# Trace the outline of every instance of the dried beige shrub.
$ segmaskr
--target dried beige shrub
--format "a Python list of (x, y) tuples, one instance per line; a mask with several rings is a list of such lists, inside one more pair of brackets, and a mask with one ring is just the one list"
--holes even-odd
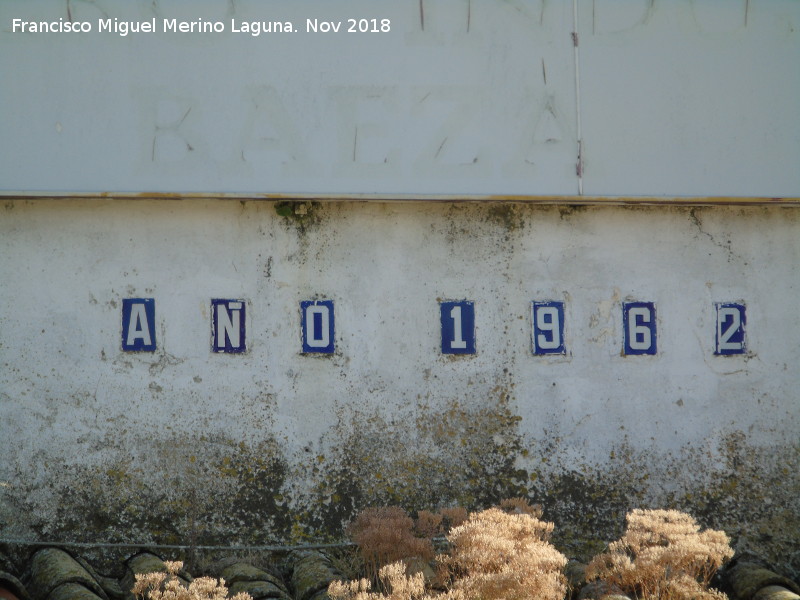
[(568, 560), (548, 542), (554, 525), (539, 520), (540, 508), (529, 504), (525, 499), (517, 498), (502, 502), (503, 509), (497, 507), (470, 515), (463, 509), (449, 509), (436, 514), (423, 511), (418, 514), (416, 532), (429, 536), (447, 525), (452, 525), (447, 538), (451, 549), (450, 554), (437, 557), (447, 589), (441, 593), (426, 591), (422, 573), (408, 575), (406, 565), (400, 560), (414, 556), (428, 557), (427, 546), (418, 545), (422, 540), (430, 544), (430, 539), (409, 541), (413, 522), (404, 511), (395, 507), (368, 509), (360, 514), (349, 528), (351, 535), (365, 554), (365, 560), (386, 561), (379, 569), (374, 581), (385, 593), (373, 591), (373, 581), (366, 579), (348, 582), (333, 582), (327, 591), (333, 600), (493, 600), (562, 600), (566, 592), (566, 580), (562, 571)]
[(357, 545), (364, 561), (367, 575), (374, 580), (379, 580), (379, 568), (405, 558), (418, 557), (428, 561), (434, 557), (433, 544), (429, 538), (418, 537), (414, 535), (414, 521), (401, 507), (384, 507), (368, 508), (359, 513), (355, 519), (348, 527), (347, 531)]
[(586, 580), (599, 579), (616, 586), (642, 600), (719, 600), (727, 598), (724, 594), (708, 587), (714, 574), (721, 565), (732, 557), (734, 553), (724, 532), (713, 530), (701, 531), (695, 520), (688, 514), (673, 510), (636, 510), (627, 515), (627, 531), (621, 539), (609, 544), (607, 552), (594, 557), (587, 567)]
[(443, 518), (443, 529), (447, 531), (462, 524), (467, 520), (469, 515), (467, 510), (462, 507), (443, 508), (439, 513)]
[(347, 581), (336, 580), (330, 583), (327, 592), (332, 600), (369, 600), (383, 596), (371, 592), (372, 584), (368, 579), (362, 579)]
[(328, 594), (332, 600), (467, 600), (460, 592), (452, 592), (430, 595), (426, 593), (423, 574), (419, 573), (412, 575), (407, 575), (406, 566), (402, 561), (383, 566), (379, 571), (379, 578), (381, 586), (386, 590), (385, 594), (372, 591), (372, 583), (366, 579), (348, 582), (334, 581), (329, 585)]
[(468, 598), (477, 598), (485, 600), (520, 600), (534, 598), (538, 600), (562, 600), (566, 592), (566, 579), (562, 571), (568, 560), (548, 542), (554, 526), (524, 512), (510, 514), (498, 508), (493, 508), (470, 515), (467, 522), (451, 530), (448, 539), (452, 548), (450, 555), (441, 559), (441, 563), (449, 570), (451, 583), (450, 588)]
[[(138, 600), (227, 600), (228, 590), (223, 579), (218, 580), (208, 577), (196, 578), (186, 586), (182, 584), (177, 575), (184, 564), (179, 561), (165, 561), (166, 572), (155, 572), (144, 574), (135, 574), (135, 582), (132, 592)], [(251, 596), (244, 591), (233, 596), (231, 600), (252, 600)]]
[(443, 517), (442, 513), (435, 513), (421, 509), (417, 514), (417, 518), (414, 524), (414, 530), (419, 537), (431, 538), (442, 533)]

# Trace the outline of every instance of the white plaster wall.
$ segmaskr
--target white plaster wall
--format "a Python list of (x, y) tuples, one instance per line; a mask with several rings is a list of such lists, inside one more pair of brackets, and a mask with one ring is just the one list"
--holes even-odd
[[(341, 523), (366, 504), (393, 503), (419, 509), (461, 503), (475, 507), (509, 493), (540, 500), (567, 540), (610, 538), (629, 507), (679, 505), (737, 536), (744, 549), (763, 542), (779, 558), (793, 544), (800, 417), (797, 334), (800, 324), (794, 301), (800, 281), (800, 213), (794, 208), (543, 207), (523, 204), (326, 203), (304, 205), (306, 216), (280, 216), (293, 208), (265, 201), (6, 200), (0, 214), (0, 436), (6, 443), (0, 467), (0, 529), (5, 539), (235, 543), (305, 540), (341, 534)], [(477, 353), (456, 357), (440, 354), (439, 299), (466, 299), (475, 302)], [(210, 299), (244, 299), (247, 303), (247, 353), (238, 355), (212, 353), (210, 345)], [(659, 352), (655, 357), (623, 356), (621, 303), (627, 299), (656, 302)], [(531, 300), (564, 300), (567, 354), (552, 358), (531, 354)], [(336, 353), (326, 356), (301, 354), (300, 301), (318, 298), (335, 302)], [(154, 353), (121, 351), (121, 300), (132, 297), (155, 298), (157, 349)], [(747, 309), (747, 355), (714, 356), (715, 302), (743, 301)]]
[[(174, 201), (8, 201), (2, 215), (2, 356), (3, 437), (20, 442), (2, 467), (5, 481), (14, 478), (14, 465), (35, 463), (34, 457), (72, 461), (103, 460), (95, 445), (110, 432), (129, 439), (172, 431), (222, 433), (247, 441), (266, 430), (280, 433), (291, 452), (319, 442), (339, 405), (350, 404), (389, 414), (452, 398), (480, 402), (502, 380), (511, 392), (522, 430), (534, 438), (557, 435), (572, 451), (600, 458), (622, 434), (636, 446), (672, 450), (710, 438), (731, 425), (747, 431), (755, 444), (791, 440), (798, 429), (796, 339), (800, 318), (793, 308), (798, 282), (798, 218), (793, 209), (563, 209), (514, 206), (338, 204), (314, 208), (315, 223), (302, 234), (269, 203)], [(477, 354), (454, 358), (441, 355), (437, 299), (469, 299), (476, 303)], [(248, 350), (243, 356), (210, 352), (210, 298), (246, 298)], [(659, 352), (655, 357), (622, 357), (621, 300), (650, 300), (657, 304)], [(319, 297), (335, 301), (336, 355), (301, 355), (299, 301)], [(155, 298), (158, 348), (153, 354), (120, 351), (121, 299), (128, 297)], [(531, 300), (565, 300), (567, 356), (538, 357), (531, 354)], [(715, 301), (746, 302), (748, 354), (730, 357), (714, 356)]]

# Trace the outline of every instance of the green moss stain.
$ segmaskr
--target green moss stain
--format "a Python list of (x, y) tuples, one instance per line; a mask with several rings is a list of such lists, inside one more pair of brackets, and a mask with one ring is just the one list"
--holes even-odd
[(286, 218), (294, 218), (295, 214), (294, 211), (295, 203), (291, 202), (277, 202), (274, 207), (277, 215)]
[(217, 460), (214, 465), (223, 477), (229, 478), (232, 484), (230, 496), (228, 500), (230, 508), (224, 512), (224, 519), (220, 524), (222, 530), (237, 530), (244, 540), (256, 540), (259, 544), (287, 538), (291, 525), (291, 518), (283, 491), (288, 466), (278, 443), (274, 439), (252, 447), (240, 443), (237, 452)]
[(760, 447), (749, 444), (745, 432), (732, 431), (720, 437), (716, 445), (684, 447), (677, 455), (650, 450), (635, 450), (625, 440), (617, 444), (605, 462), (563, 463), (564, 448), (557, 443), (549, 447), (551, 458), (530, 484), (530, 496), (544, 505), (546, 519), (555, 522), (554, 542), (566, 553), (586, 560), (600, 549), (604, 542), (619, 538), (625, 526), (625, 513), (634, 508), (675, 508), (692, 514), (704, 528), (722, 529), (731, 537), (733, 547), (739, 551), (755, 552), (785, 572), (798, 572), (800, 561), (792, 548), (800, 529), (800, 479), (797, 475), (800, 464), (800, 449), (796, 446)]
[(520, 432), (520, 421), (507, 389), (499, 385), (483, 403), (450, 400), (437, 405), (418, 404), (404, 415), (369, 412), (347, 404), (322, 441), (325, 451), (286, 457), (280, 443), (272, 438), (251, 445), (222, 439), (170, 440), (152, 451), (163, 453), (163, 471), (146, 470), (131, 458), (101, 467), (62, 467), (52, 490), (58, 506), (52, 513), (36, 502), (36, 493), (14, 500), (18, 515), (26, 515), (30, 538), (49, 540), (215, 545), (318, 542), (343, 539), (343, 526), (366, 506), (400, 505), (410, 512), (458, 505), (476, 511), (507, 497), (522, 496), (543, 506), (545, 519), (555, 522), (554, 543), (565, 554), (585, 561), (623, 533), (626, 512), (634, 508), (676, 508), (692, 514), (702, 526), (727, 531), (736, 550), (756, 552), (785, 574), (800, 572), (796, 543), (800, 530), (800, 446), (757, 447), (749, 443), (746, 433), (734, 430), (720, 437), (717, 443), (700, 447), (688, 446), (676, 455), (634, 449), (623, 439), (598, 461), (575, 462), (569, 445), (561, 438), (533, 440)]
[(274, 209), (276, 214), (284, 219), (285, 223), (290, 226), (296, 228), (299, 234), (304, 234), (311, 227), (319, 224), (321, 220), (321, 205), (319, 202), (297, 201), (282, 201), (274, 203)]
[(188, 441), (172, 439), (153, 452), (163, 453), (163, 462), (160, 469), (134, 467), (130, 461), (119, 462), (109, 467), (71, 467), (61, 473), (56, 491), (59, 500), (55, 515), (40, 526), (45, 537), (70, 541), (141, 542), (188, 545), (274, 542), (287, 538), (291, 527), (291, 518), (282, 493), (288, 467), (278, 443), (270, 439), (254, 445), (216, 440), (212, 444), (203, 439)]
[(341, 535), (342, 525), (363, 507), (379, 505), (400, 505), (410, 511), (455, 505), (479, 507), (525, 491), (529, 473), (516, 466), (516, 458), (522, 451), (522, 440), (518, 431), (519, 417), (512, 413), (504, 395), (478, 407), (463, 405), (453, 400), (440, 409), (420, 407), (414, 419), (390, 419), (378, 414), (366, 414), (350, 408), (341, 414), (340, 421), (329, 433), (335, 444), (321, 471), (315, 466), (320, 478), (309, 500), (317, 506), (316, 525), (331, 535)]
[(522, 205), (510, 203), (497, 203), (488, 205), (486, 209), (487, 220), (501, 226), (509, 232), (524, 229), (527, 219)]
[[(679, 505), (692, 512), (707, 526), (726, 531), (736, 549), (749, 551), (764, 557), (769, 563), (782, 571), (800, 573), (800, 557), (796, 551), (796, 541), (800, 535), (800, 444), (776, 446), (754, 446), (748, 443), (746, 432), (733, 431), (721, 438), (716, 457), (722, 461), (720, 466), (711, 472), (708, 484), (693, 486), (688, 497), (680, 498)], [(702, 452), (694, 451), (689, 453), (689, 459), (695, 464), (702, 460), (709, 461)]]

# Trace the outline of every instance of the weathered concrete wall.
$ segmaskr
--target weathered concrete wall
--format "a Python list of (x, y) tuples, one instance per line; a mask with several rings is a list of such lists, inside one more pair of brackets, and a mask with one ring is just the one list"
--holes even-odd
[[(775, 563), (798, 570), (800, 413), (796, 297), (800, 280), (800, 211), (787, 208), (580, 208), (501, 204), (332, 203), (297, 206), (269, 202), (50, 200), (6, 201), (0, 213), (0, 435), (5, 443), (0, 469), (0, 537), (23, 539), (235, 543), (306, 540), (340, 535), (342, 523), (358, 508), (377, 503), (398, 503), (412, 509), (458, 504), (476, 508), (505, 496), (528, 494), (556, 524), (556, 539), (569, 554), (587, 553), (620, 533), (628, 507), (673, 506), (689, 510), (707, 525), (726, 529), (739, 547), (766, 552)], [(212, 298), (246, 300), (247, 353), (235, 355), (210, 352), (210, 303)], [(465, 356), (441, 355), (439, 299), (474, 301), (477, 353)], [(656, 303), (658, 355), (622, 356), (622, 302), (629, 299)], [(301, 354), (300, 301), (314, 299), (335, 301), (335, 354)], [(532, 300), (564, 301), (566, 355), (533, 356), (530, 308)], [(121, 305), (124, 298), (155, 298), (157, 351), (121, 351)], [(747, 353), (736, 356), (715, 356), (715, 302), (740, 301), (747, 306)]]

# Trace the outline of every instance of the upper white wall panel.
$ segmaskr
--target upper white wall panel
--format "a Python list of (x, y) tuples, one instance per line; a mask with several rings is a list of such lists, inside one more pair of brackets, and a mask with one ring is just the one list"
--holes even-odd
[[(573, 16), (571, 4), (544, 7), (540, 2), (451, 1), (373, 2), (201, 0), (28, 2), (0, 3), (0, 69), (2, 73), (0, 132), (0, 183), (5, 190), (145, 191), (260, 193), (575, 193), (576, 146), (574, 78), (570, 31)], [(31, 34), (10, 32), (13, 18), (29, 20), (67, 18), (67, 6), (73, 19), (89, 21), (94, 31), (81, 34)], [(220, 21), (225, 33), (163, 33), (163, 19)], [(98, 18), (140, 22), (155, 19), (157, 32), (121, 35), (98, 31)], [(251, 21), (290, 21), (296, 33), (233, 33)], [(388, 20), (389, 32), (348, 33), (349, 19), (376, 19), (379, 31)], [(307, 32), (308, 20), (342, 22), (339, 33)]]
[[(764, 2), (621, 0), (408, 0), (376, 3), (371, 1), (139, 0), (3, 0), (0, 13), (0, 193), (149, 193), (464, 195), (600, 195), (797, 196), (800, 192), (800, 111), (796, 110), (800, 87), (799, 3), (791, 0)], [(90, 33), (33, 33), (20, 31), (20, 22), (88, 23)], [(223, 33), (164, 32), (165, 20), (222, 24)], [(106, 23), (154, 24), (156, 32), (123, 34), (99, 30)], [(292, 33), (247, 33), (245, 23), (290, 22)], [(307, 31), (313, 21), (341, 23), (340, 32)], [(351, 19), (376, 29), (378, 33), (347, 33)], [(578, 57), (572, 45), (577, 15)]]
[(750, 1), (746, 0), (579, 0), (580, 81), (584, 159), (584, 193), (600, 195), (665, 195), (800, 196), (800, 3), (795, 0)]

